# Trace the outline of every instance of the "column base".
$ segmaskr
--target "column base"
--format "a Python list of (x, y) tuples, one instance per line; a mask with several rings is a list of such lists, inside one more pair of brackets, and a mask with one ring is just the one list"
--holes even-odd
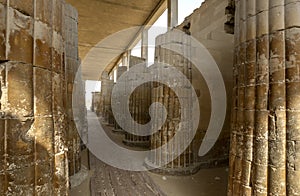
[(131, 147), (137, 147), (146, 148), (150, 148), (150, 141), (134, 141), (123, 139), (123, 143), (128, 146)]
[(125, 131), (121, 129), (113, 129), (113, 131), (112, 129), (113, 133), (120, 134), (125, 134)]
[(196, 173), (200, 170), (200, 165), (198, 164), (194, 164), (187, 166), (189, 167), (185, 167), (179, 168), (180, 167), (171, 168), (163, 167), (157, 168), (158, 166), (152, 162), (152, 161), (147, 158), (146, 158), (144, 163), (146, 168), (150, 171), (154, 173), (166, 175), (183, 176), (188, 175), (192, 175)]

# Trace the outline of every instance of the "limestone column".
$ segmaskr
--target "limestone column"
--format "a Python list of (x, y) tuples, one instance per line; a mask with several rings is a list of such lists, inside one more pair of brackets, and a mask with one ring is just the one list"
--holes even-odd
[(101, 79), (101, 97), (102, 101), (101, 106), (102, 104), (102, 110), (101, 114), (104, 123), (109, 125), (113, 125), (113, 118), (111, 106), (111, 95), (114, 83), (114, 81), (109, 79), (109, 77), (107, 73), (103, 73)]
[[(126, 82), (124, 81), (119, 81), (119, 79), (122, 75), (124, 73), (127, 71), (127, 66), (120, 66), (122, 67), (118, 67), (117, 70), (117, 83), (122, 82)], [(124, 133), (124, 132), (121, 128), (116, 121), (115, 119), (114, 122), (114, 130), (112, 131), (120, 133)], [(124, 113), (124, 108), (120, 108), (120, 113)], [(115, 115), (118, 115), (118, 118), (122, 118), (122, 115), (121, 117), (119, 113)], [(121, 95), (119, 96), (123, 96), (125, 95)]]
[(172, 29), (173, 28), (178, 25), (178, 0), (168, 0), (168, 28)]
[[(186, 112), (187, 115), (192, 115), (188, 108), (184, 108), (187, 110), (181, 111), (178, 97), (170, 87), (164, 84), (157, 83), (153, 83), (152, 94), (152, 102), (158, 102), (164, 105), (167, 111), (167, 119), (161, 129), (151, 136), (151, 148), (156, 149), (161, 146), (168, 143), (176, 133), (176, 131), (180, 122), (187, 126), (192, 126), (191, 120), (184, 122), (181, 118), (181, 112)], [(173, 146), (169, 145), (167, 151), (157, 152), (156, 154), (152, 154), (146, 162), (149, 168), (162, 164), (166, 159), (170, 163), (153, 171), (161, 173), (180, 175), (195, 173), (197, 169), (195, 162), (197, 157), (197, 152), (193, 152), (193, 141), (181, 155), (176, 158), (174, 157), (174, 153), (184, 142), (180, 140)], [(155, 59), (160, 63), (164, 63), (173, 66), (185, 75), (187, 79), (192, 80), (191, 62), (185, 58), (183, 56), (165, 48), (164, 45), (172, 44), (169, 39), (169, 34), (167, 33), (157, 37), (156, 44)], [(178, 38), (178, 43), (181, 43), (181, 48), (186, 56), (190, 55), (190, 44), (188, 40)], [(174, 84), (180, 85), (180, 83), (174, 79)], [(155, 111), (153, 111), (156, 117), (160, 115)], [(186, 85), (182, 84), (181, 88), (187, 88)], [(193, 103), (190, 99), (185, 103)], [(189, 99), (188, 95), (182, 99)], [(192, 116), (186, 119), (192, 120)]]
[(143, 29), (143, 31), (141, 35), (142, 36), (141, 43), (141, 56), (144, 60), (145, 59), (146, 62), (148, 62), (148, 29)]
[(253, 0), (235, 1), (235, 40), (234, 91), (232, 117), (231, 149), (230, 154), (230, 171), (228, 195), (300, 195), (300, 173), (299, 169), (300, 157), (299, 143), (300, 127), (299, 108), (300, 102), (298, 89), (300, 82), (299, 77), (300, 53), (300, 5), (300, 1), (269, 0), (265, 1)]
[(66, 135), (66, 115), (63, 103), (64, 81), (64, 54), (65, 50), (62, 30), (63, 28), (62, 22), (64, 19), (63, 10), (66, 5), (63, 0), (43, 1), (11, 1), (1, 0), (0, 5), (0, 94), (1, 99), (0, 130), (1, 139), (0, 146), (0, 195), (67, 195), (69, 187), (68, 176), (67, 150), (65, 141)]
[(76, 74), (79, 70), (80, 60), (78, 56), (78, 14), (75, 8), (70, 5), (65, 5), (63, 12), (65, 20), (63, 22), (64, 26), (64, 30), (65, 48), (66, 46), (65, 55), (65, 62), (66, 64), (64, 72), (65, 76), (66, 92), (66, 104), (65, 106), (67, 111), (68, 121), (67, 135), (68, 149), (69, 170), (69, 174), (72, 175), (76, 173), (81, 169), (80, 150), (80, 146), (81, 142), (79, 134), (79, 130), (76, 126), (75, 117), (73, 114), (74, 109), (72, 104), (73, 102), (73, 94), (75, 87), (75, 78)]
[[(150, 118), (149, 113), (148, 115), (149, 108), (151, 104), (151, 87), (150, 83), (146, 83), (136, 88), (134, 92), (131, 94), (129, 102), (129, 109), (133, 119), (139, 124), (145, 124), (149, 122)], [(149, 136), (140, 136), (126, 132), (125, 135), (125, 139), (124, 137), (123, 143), (129, 146), (133, 146), (142, 147), (148, 148), (150, 145)], [(145, 59), (137, 57), (131, 56), (130, 59), (129, 63), (129, 67), (131, 67), (145, 62)], [(131, 78), (131, 80), (127, 81), (125, 82), (127, 82), (126, 87), (128, 84), (128, 90), (130, 87), (137, 78)], [(132, 127), (132, 130), (138, 131), (136, 127)], [(139, 73), (136, 73), (137, 77), (139, 77)], [(143, 70), (146, 72), (146, 68)], [(131, 72), (133, 75), (132, 71)]]
[(95, 112), (95, 92), (92, 92), (92, 96), (91, 109), (92, 112)]

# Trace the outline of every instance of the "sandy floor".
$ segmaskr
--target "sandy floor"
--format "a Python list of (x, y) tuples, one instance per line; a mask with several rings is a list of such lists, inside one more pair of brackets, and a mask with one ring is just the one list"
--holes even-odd
[(228, 173), (226, 168), (219, 168), (215, 169), (204, 169), (200, 170), (197, 174), (190, 176), (164, 176), (156, 174), (149, 172), (149, 174), (152, 179), (161, 189), (166, 195), (171, 196), (221, 196), (226, 195), (227, 177)]
[[(190, 176), (165, 176), (149, 172), (143, 173), (151, 178), (148, 178), (154, 183), (153, 185), (160, 189), (165, 195), (170, 196), (221, 196), (226, 195), (228, 168), (215, 168), (213, 169), (204, 169), (200, 170), (197, 174)], [(71, 196), (87, 196), (92, 195), (90, 189), (99, 189), (99, 187), (93, 188), (93, 186), (98, 186), (93, 183), (91, 187), (91, 179), (95, 179), (95, 175), (100, 175), (99, 173), (91, 170), (88, 178), (80, 185), (71, 189)], [(116, 134), (111, 132), (112, 127), (106, 127), (108, 136), (119, 145), (123, 146), (122, 140), (124, 136), (120, 134)], [(86, 150), (83, 153), (82, 163), (88, 168), (88, 154)], [(125, 193), (120, 192), (117, 194), (119, 196), (136, 195), (138, 192), (133, 193), (123, 192)], [(145, 195), (158, 195), (149, 193)], [(148, 179), (143, 177), (141, 180)], [(108, 195), (114, 195), (116, 194), (105, 194)], [(115, 172), (111, 172), (110, 176)], [(117, 188), (117, 186), (112, 188)]]

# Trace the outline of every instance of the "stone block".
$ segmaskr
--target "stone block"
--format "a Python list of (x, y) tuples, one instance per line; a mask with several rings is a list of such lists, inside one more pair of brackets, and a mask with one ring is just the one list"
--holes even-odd
[(34, 154), (34, 138), (30, 135), (30, 131), (33, 121), (34, 120), (29, 118), (29, 119), (21, 121), (18, 119), (8, 119), (6, 120), (7, 140), (7, 152), (9, 161), (7, 161), (11, 164), (19, 165), (22, 163), (18, 163), (18, 160), (22, 160), (24, 165), (28, 165), (32, 160), (33, 162), (33, 156), (29, 156)]
[(256, 16), (252, 16), (252, 17), (247, 18), (246, 23), (247, 23), (247, 27), (246, 40), (249, 40), (247, 41), (255, 39), (256, 35)]
[(52, 115), (52, 76), (50, 71), (43, 69), (35, 67), (34, 70), (34, 98), (35, 96), (34, 105), (34, 115), (37, 116), (48, 116), (48, 117)]
[(300, 63), (300, 28), (290, 28), (292, 29), (287, 29), (285, 33), (285, 38), (286, 62), (286, 80), (287, 82), (291, 82), (300, 81), (300, 73), (299, 69)]
[[(269, 31), (272, 32), (282, 30), (285, 28), (285, 8), (282, 4), (281, 6), (274, 7), (269, 10)], [(270, 2), (272, 2), (271, 0)]]
[(36, 117), (33, 125), (33, 129), (34, 135), (36, 138), (36, 158), (38, 162), (42, 162), (49, 163), (53, 161), (53, 155), (54, 151), (53, 146), (55, 145), (54, 142), (54, 134), (53, 119), (51, 118), (44, 118)]
[(7, 30), (9, 34), (9, 38), (8, 42), (9, 42), (6, 49), (8, 50), (7, 53), (8, 55), (7, 60), (20, 61), (18, 62), (28, 63), (32, 64), (33, 60), (33, 18), (22, 13), (12, 8), (8, 8), (9, 14), (9, 28)]
[(297, 171), (294, 170), (290, 170), (286, 173), (288, 173), (287, 182), (288, 182), (287, 187), (287, 195), (299, 195), (300, 193), (300, 183), (299, 179), (300, 175), (300, 171), (299, 170)]
[(61, 75), (54, 72), (52, 74), (52, 85), (53, 107), (53, 115), (62, 115), (63, 111), (63, 96), (62, 98), (63, 91), (62, 86)]
[(62, 33), (62, 29), (63, 25), (62, 20), (64, 20), (65, 17), (63, 17), (64, 9), (65, 5), (62, 0), (53, 0), (53, 29), (59, 33)]
[(6, 14), (7, 10), (5, 6), (2, 4), (0, 4), (0, 60), (6, 60), (6, 31), (7, 33), (6, 26)]
[(286, 1), (284, 0), (277, 0), (273, 1), (269, 1), (269, 8), (277, 7), (280, 6), (284, 6)]
[(51, 0), (38, 0), (37, 2), (36, 0), (35, 11), (35, 19), (47, 24), (48, 25), (51, 27), (52, 25), (53, 16), (52, 18), (53, 8), (53, 1)]
[(300, 141), (300, 135), (299, 131), (300, 127), (300, 112), (296, 111), (287, 111), (287, 124), (286, 126), (288, 131), (287, 132), (287, 140), (294, 141)]
[(300, 27), (300, 2), (298, 1), (286, 5), (285, 8), (285, 28), (298, 27)]
[(268, 174), (269, 182), (273, 182), (268, 184), (268, 191), (274, 195), (286, 195), (286, 172), (285, 168), (278, 168), (270, 166), (269, 165), (268, 172), (269, 170)]
[(54, 31), (53, 33), (52, 42), (52, 47), (53, 45), (52, 52), (52, 65), (53, 71), (55, 71), (57, 73), (62, 73), (63, 66), (63, 62), (64, 56), (63, 58), (64, 52), (63, 41), (62, 37), (58, 32)]
[(300, 82), (290, 82), (286, 84), (287, 98), (287, 109), (292, 110), (299, 111), (300, 109), (300, 104), (299, 102), (300, 98), (300, 94), (299, 90), (300, 86)]
[(6, 108), (10, 115), (15, 116), (20, 118), (33, 116), (33, 70), (32, 65), (28, 64), (9, 62), (5, 63), (6, 71), (7, 77), (6, 75), (7, 99), (7, 104)]
[(8, 192), (7, 190), (6, 195), (16, 195), (16, 193), (19, 195), (34, 195), (35, 191), (34, 193), (34, 185), (16, 185), (12, 183), (8, 185)]
[(34, 16), (34, 0), (21, 0), (23, 1), (17, 0), (9, 0), (9, 6), (17, 10), (18, 10), (24, 14), (32, 17)]
[(3, 195), (7, 195), (8, 185), (6, 178), (6, 174), (1, 172), (0, 173), (0, 194)]
[[(5, 132), (6, 134), (5, 127), (5, 120), (1, 118), (0, 119), (0, 175), (1, 177), (1, 173), (4, 171), (5, 168), (4, 157), (5, 152), (6, 154), (5, 149)], [(0, 181), (1, 183), (1, 179)]]
[(265, 11), (269, 9), (269, 1), (268, 0), (266, 1), (256, 1), (256, 13), (259, 13)]
[[(286, 100), (285, 101), (286, 96), (286, 92), (285, 83), (274, 83), (270, 85), (269, 90), (269, 102), (268, 104), (269, 110), (285, 110)], [(283, 120), (282, 118), (281, 120)]]
[(35, 34), (34, 40), (35, 44), (34, 61), (34, 65), (51, 70), (52, 68), (52, 48), (51, 50), (52, 44), (52, 32), (50, 27), (46, 24), (39, 21), (35, 21), (34, 36)]
[[(257, 29), (256, 31), (257, 37), (262, 37), (260, 36), (267, 35), (269, 32), (269, 11), (265, 11), (258, 13), (256, 17), (257, 21)], [(269, 2), (267, 1), (258, 1), (261, 2)]]
[(66, 162), (67, 164), (67, 158), (65, 153), (60, 153), (55, 155), (55, 171), (54, 182), (57, 183), (57, 186), (64, 183), (65, 182), (67, 177), (68, 177), (66, 169), (67, 167)]
[(270, 83), (277, 82), (284, 82), (285, 80), (285, 34), (283, 31), (279, 31), (272, 34), (271, 33), (269, 37), (270, 45), (270, 54), (269, 67)]
[(26, 186), (34, 186), (35, 176), (35, 170), (34, 166), (29, 166), (31, 167), (26, 167), (18, 169), (14, 169), (10, 171), (7, 172), (7, 179), (9, 184), (19, 185)]

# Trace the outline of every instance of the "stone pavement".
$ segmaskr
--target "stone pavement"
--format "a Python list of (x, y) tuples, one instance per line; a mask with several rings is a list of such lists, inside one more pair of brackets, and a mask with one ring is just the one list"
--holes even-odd
[[(150, 196), (161, 196), (165, 195), (159, 188), (151, 179), (146, 172), (136, 172), (121, 170), (108, 165), (103, 162), (99, 160), (90, 152), (90, 167), (92, 174), (90, 187), (91, 191), (91, 195), (96, 196), (124, 196), (131, 195), (137, 196), (141, 195)], [(96, 113), (88, 112), (89, 132), (90, 134), (93, 130), (97, 132), (98, 128), (93, 126), (97, 123), (92, 123), (97, 118), (95, 114)]]

